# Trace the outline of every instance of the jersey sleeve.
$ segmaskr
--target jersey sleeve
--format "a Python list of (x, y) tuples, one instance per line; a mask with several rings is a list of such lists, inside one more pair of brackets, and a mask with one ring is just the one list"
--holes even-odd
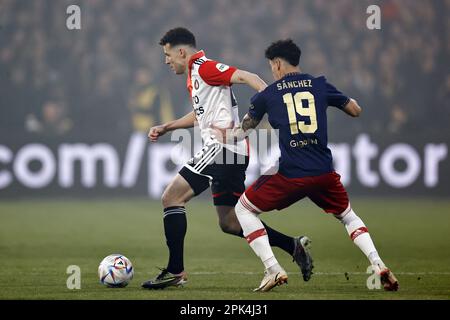
[(263, 92), (258, 93), (251, 98), (251, 104), (248, 112), (252, 118), (259, 120), (261, 120), (266, 112), (267, 112), (267, 108), (266, 101), (264, 94), (264, 90)]
[(350, 100), (350, 99), (325, 79), (326, 90), (327, 98), (327, 102), (329, 106), (333, 106), (342, 109), (347, 105)]
[(231, 78), (233, 74), (237, 69), (236, 67), (229, 66), (218, 62), (213, 60), (208, 60), (202, 64), (199, 68), (199, 73), (202, 79), (208, 84), (212, 86), (218, 86), (222, 85), (231, 86)]

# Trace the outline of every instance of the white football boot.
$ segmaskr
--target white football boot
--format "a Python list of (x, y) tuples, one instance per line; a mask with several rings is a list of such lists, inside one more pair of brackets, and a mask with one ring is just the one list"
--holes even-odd
[(288, 277), (287, 274), (284, 269), (281, 268), (281, 270), (273, 273), (268, 273), (270, 272), (266, 269), (264, 273), (265, 275), (259, 287), (253, 290), (255, 292), (265, 292), (269, 291), (276, 286), (282, 285), (283, 284), (287, 284)]

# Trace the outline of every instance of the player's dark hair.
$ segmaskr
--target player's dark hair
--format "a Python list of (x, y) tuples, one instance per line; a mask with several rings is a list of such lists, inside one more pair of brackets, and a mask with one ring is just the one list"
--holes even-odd
[(298, 65), (300, 60), (301, 52), (300, 48), (290, 39), (281, 40), (274, 42), (266, 49), (265, 53), (265, 57), (270, 60), (272, 60), (275, 58), (281, 58), (285, 60), (294, 66)]
[(195, 48), (196, 46), (196, 42), (195, 37), (192, 32), (191, 33), (188, 29), (181, 27), (177, 27), (166, 32), (166, 33), (160, 40), (159, 44), (163, 46), (167, 44), (170, 44), (171, 46), (182, 45), (187, 45), (191, 46)]

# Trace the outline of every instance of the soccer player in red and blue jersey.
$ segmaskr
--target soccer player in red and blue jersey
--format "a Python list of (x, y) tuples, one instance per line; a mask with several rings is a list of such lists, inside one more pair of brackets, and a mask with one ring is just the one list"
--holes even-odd
[(331, 152), (327, 145), (327, 117), (326, 112), (329, 105), (335, 107), (354, 117), (359, 116), (361, 109), (355, 100), (348, 97), (339, 91), (322, 76), (318, 78), (300, 71), (299, 64), (301, 50), (291, 39), (275, 42), (267, 48), (265, 55), (269, 61), (273, 75), (276, 81), (254, 96), (251, 100), (251, 107), (238, 129), (234, 129), (230, 137), (241, 139), (248, 134), (248, 130), (256, 127), (264, 115), (268, 113), (268, 120), (272, 127), (279, 130), (279, 145), (281, 153), (278, 171), (275, 175), (263, 175), (246, 190), (235, 207), (235, 211), (247, 241), (255, 252), (261, 259), (265, 267), (265, 276), (260, 285), (255, 291), (267, 291), (287, 281), (287, 275), (276, 259), (269, 244), (265, 229), (258, 216), (262, 212), (286, 208), (300, 200), (307, 197), (326, 212), (333, 215), (343, 223), (352, 240), (368, 258), (375, 271), (380, 275), (381, 282), (386, 290), (398, 290), (398, 281), (382, 261), (372, 241), (367, 228), (351, 207), (347, 193), (340, 180), (340, 175), (334, 171)]

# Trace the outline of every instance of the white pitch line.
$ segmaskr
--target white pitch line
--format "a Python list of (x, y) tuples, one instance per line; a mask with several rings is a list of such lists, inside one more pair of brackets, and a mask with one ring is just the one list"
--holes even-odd
[[(217, 275), (221, 274), (238, 275), (240, 274), (245, 275), (259, 275), (263, 272), (208, 272), (204, 272), (188, 272), (188, 274), (193, 275)], [(395, 275), (409, 275), (413, 276), (422, 275), (450, 275), (450, 272), (395, 272)], [(334, 276), (341, 275), (345, 275), (345, 272), (314, 272), (313, 275)], [(347, 275), (365, 275), (370, 274), (365, 272), (347, 272)], [(287, 272), (290, 274), (299, 274), (297, 273)]]

